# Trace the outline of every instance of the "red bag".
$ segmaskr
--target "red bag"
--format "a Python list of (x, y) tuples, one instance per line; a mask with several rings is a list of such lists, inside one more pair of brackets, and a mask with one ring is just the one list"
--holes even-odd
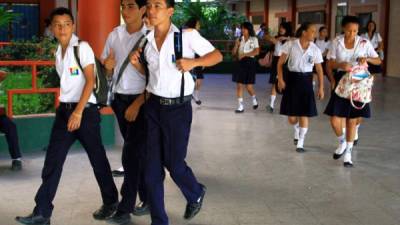
[(266, 67), (270, 67), (272, 62), (272, 53), (270, 50), (263, 58), (258, 60), (258, 62), (261, 66)]

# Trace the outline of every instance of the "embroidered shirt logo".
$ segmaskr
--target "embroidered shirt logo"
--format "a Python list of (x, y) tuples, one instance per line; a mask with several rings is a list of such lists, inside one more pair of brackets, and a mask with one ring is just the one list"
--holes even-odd
[(71, 76), (78, 76), (79, 74), (79, 68), (75, 66), (76, 67), (71, 67), (69, 68)]

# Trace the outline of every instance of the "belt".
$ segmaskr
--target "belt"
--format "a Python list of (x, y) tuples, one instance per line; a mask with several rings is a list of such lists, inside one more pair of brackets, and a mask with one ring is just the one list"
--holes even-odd
[(311, 72), (295, 72), (289, 71), (289, 73), (299, 76), (311, 76), (314, 74)]
[[(61, 102), (60, 105), (60, 107), (62, 107), (66, 109), (75, 109), (75, 107), (79, 104), (77, 103), (69, 103)], [(91, 103), (87, 103), (85, 106), (85, 108), (89, 108), (94, 106), (98, 106), (95, 104)]]
[(115, 96), (114, 99), (118, 98), (123, 101), (131, 101), (135, 99), (139, 96), (141, 95), (139, 94), (125, 94), (115, 93), (114, 96)]
[(155, 100), (156, 101), (161, 105), (175, 105), (182, 104), (186, 102), (191, 101), (192, 97), (192, 95), (184, 96), (183, 98), (183, 102), (181, 102), (181, 98), (180, 97), (174, 98), (167, 98), (161, 97), (153, 94), (152, 93), (150, 98)]

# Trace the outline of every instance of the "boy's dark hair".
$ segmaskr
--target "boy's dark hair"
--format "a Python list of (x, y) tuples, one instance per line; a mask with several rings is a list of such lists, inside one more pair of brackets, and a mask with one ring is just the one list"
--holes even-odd
[(343, 26), (341, 27), (344, 27), (349, 24), (351, 23), (360, 25), (360, 22), (358, 17), (354, 16), (345, 16), (342, 21), (341, 25)]
[(50, 23), (52, 23), (55, 16), (68, 15), (71, 19), (74, 24), (74, 18), (71, 11), (67, 8), (63, 7), (59, 7), (57, 8), (56, 8), (51, 12), (49, 17)]
[[(139, 9), (143, 7), (144, 6), (146, 6), (147, 1), (145, 0), (135, 0), (136, 4), (138, 5)], [(120, 2), (122, 5), (122, 1), (124, 0), (121, 0)]]
[(313, 24), (314, 23), (306, 22), (304, 23), (302, 23), (300, 27), (297, 30), (295, 36), (296, 38), (300, 38), (302, 36), (303, 32), (308, 30)]
[(196, 28), (197, 21), (198, 23), (199, 21), (200, 20), (195, 17), (191, 17), (185, 24), (185, 27), (188, 28), (192, 28), (192, 29)]
[(175, 0), (165, 0), (166, 3), (168, 8), (174, 8), (175, 4)]
[(252, 24), (253, 23), (248, 22), (244, 22), (241, 24), (241, 28), (243, 28), (247, 30), (248, 30), (249, 34), (249, 36), (253, 37), (256, 36), (255, 33), (254, 28)]

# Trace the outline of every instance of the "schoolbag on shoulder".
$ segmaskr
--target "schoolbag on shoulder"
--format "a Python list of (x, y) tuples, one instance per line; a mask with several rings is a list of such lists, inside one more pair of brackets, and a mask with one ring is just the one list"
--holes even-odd
[[(97, 101), (97, 105), (101, 107), (106, 107), (107, 105), (108, 96), (109, 92), (109, 88), (108, 81), (105, 68), (99, 60), (95, 57), (95, 65), (94, 69), (95, 77), (95, 84), (93, 92), (95, 97)], [(79, 45), (81, 41), (80, 39), (78, 42), (78, 46), (74, 46), (74, 53), (75, 59), (83, 73), (84, 73), (84, 71), (81, 64), (79, 56)]]

